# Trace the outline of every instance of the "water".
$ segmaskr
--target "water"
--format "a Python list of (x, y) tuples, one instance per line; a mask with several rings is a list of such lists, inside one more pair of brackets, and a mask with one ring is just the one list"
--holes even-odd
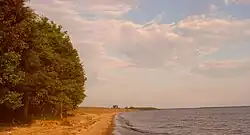
[(214, 108), (192, 109), (177, 109), (154, 111), (146, 111), (127, 113), (123, 113), (116, 116), (115, 121), (116, 126), (114, 131), (114, 135), (250, 135), (250, 107), (238, 107), (236, 108)]

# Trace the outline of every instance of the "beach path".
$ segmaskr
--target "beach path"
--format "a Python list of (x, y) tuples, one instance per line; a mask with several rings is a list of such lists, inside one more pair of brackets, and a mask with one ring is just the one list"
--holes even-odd
[(114, 116), (120, 112), (121, 112), (125, 111), (121, 109), (117, 109), (95, 108), (81, 108), (76, 111), (75, 116), (67, 118), (67, 119), (61, 121), (43, 120), (38, 120), (33, 122), (30, 126), (24, 127), (12, 127), (6, 128), (0, 127), (0, 135), (109, 135), (112, 133), (113, 125), (113, 120)]

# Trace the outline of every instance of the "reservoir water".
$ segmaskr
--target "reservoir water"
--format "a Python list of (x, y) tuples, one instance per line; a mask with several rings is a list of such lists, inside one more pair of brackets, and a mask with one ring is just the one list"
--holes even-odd
[(115, 128), (113, 134), (116, 135), (250, 135), (250, 107), (233, 107), (231, 108), (210, 108), (188, 109), (170, 109), (166, 110), (146, 111), (130, 112), (122, 113), (116, 116), (115, 121)]

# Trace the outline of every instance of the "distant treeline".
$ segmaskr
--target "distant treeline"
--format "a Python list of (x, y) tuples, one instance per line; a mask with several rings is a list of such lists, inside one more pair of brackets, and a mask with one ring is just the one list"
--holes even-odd
[(84, 86), (86, 79), (80, 59), (77, 52), (73, 47), (70, 39), (66, 31), (62, 31), (62, 26), (56, 24), (45, 17), (42, 17), (36, 14), (29, 7), (25, 6), (26, 0), (1, 0), (0, 3), (0, 122), (26, 120), (35, 116), (61, 116), (68, 111), (76, 108), (84, 99), (86, 97), (84, 93), (85, 89)]
[(132, 107), (125, 107), (125, 109), (130, 109), (143, 110), (159, 110), (159, 109), (152, 107), (136, 107), (130, 106)]

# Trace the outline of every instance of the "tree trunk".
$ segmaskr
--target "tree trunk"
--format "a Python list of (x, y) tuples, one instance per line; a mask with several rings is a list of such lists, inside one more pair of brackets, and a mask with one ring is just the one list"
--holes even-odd
[(44, 111), (45, 113), (44, 109), (44, 105), (41, 109), (41, 115), (40, 113), (41, 117), (44, 117)]
[(61, 101), (60, 106), (60, 116), (61, 120), (63, 117), (62, 112), (63, 114), (63, 106)]
[(24, 94), (24, 117), (27, 117), (28, 115), (29, 99), (29, 93), (27, 92), (25, 93)]

